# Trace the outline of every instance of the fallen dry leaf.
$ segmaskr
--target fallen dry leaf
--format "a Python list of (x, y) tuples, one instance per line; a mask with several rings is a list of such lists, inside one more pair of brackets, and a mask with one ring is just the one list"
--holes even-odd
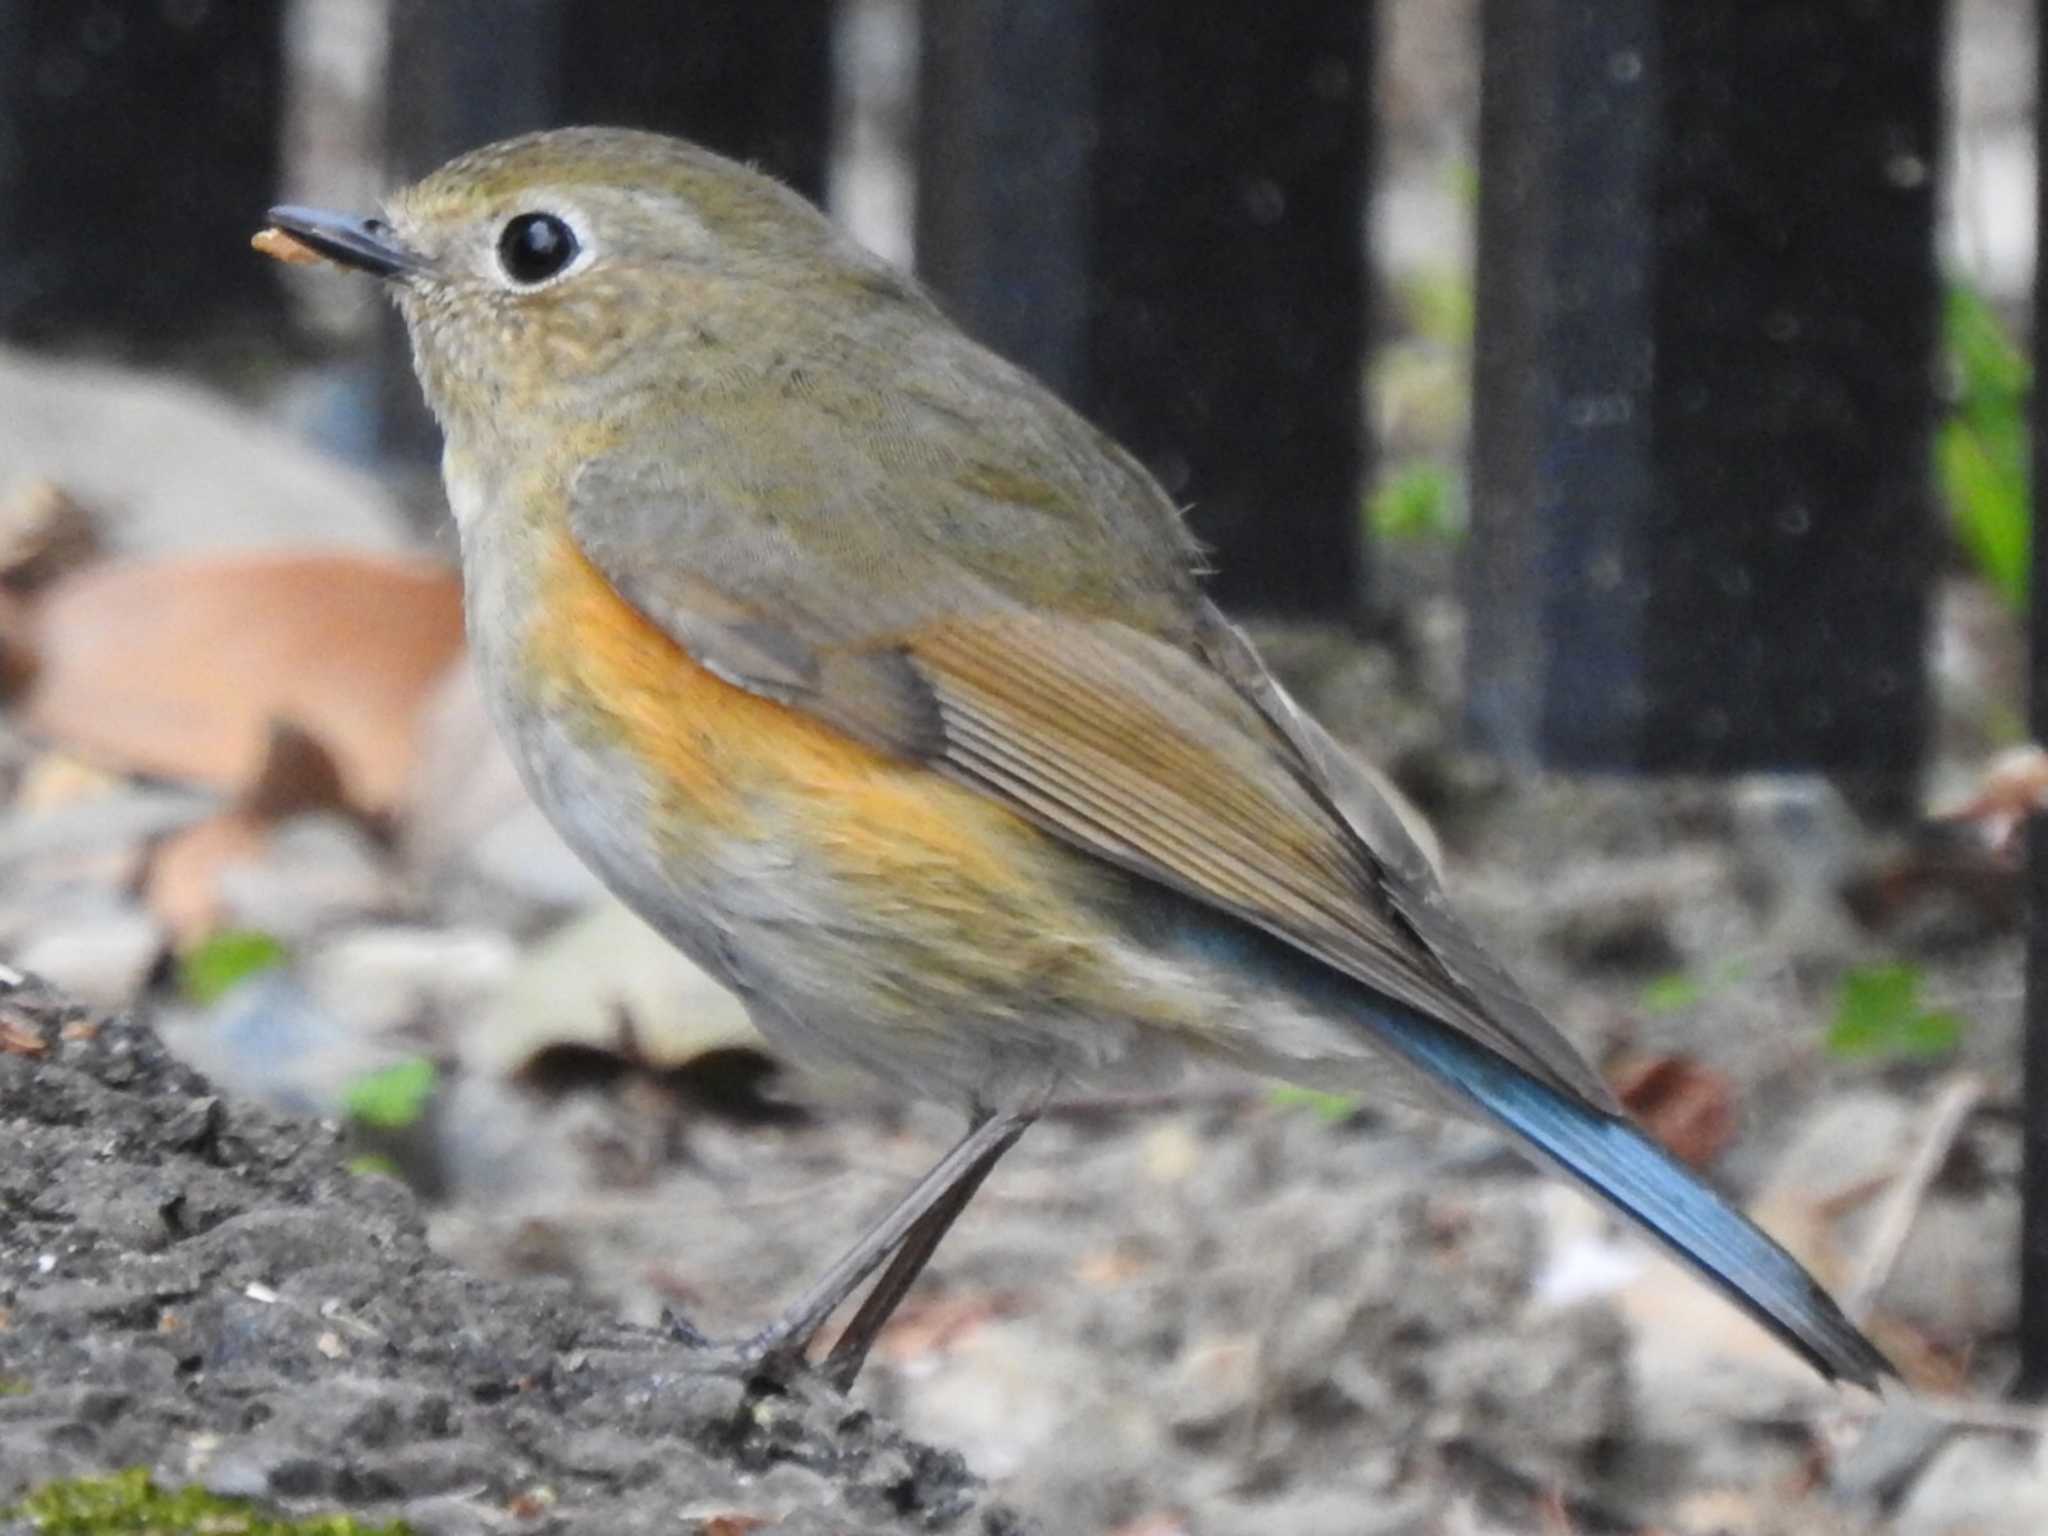
[(1078, 1281), (1096, 1290), (1119, 1290), (1154, 1267), (1150, 1256), (1128, 1246), (1120, 1245), (1094, 1251), (1081, 1257), (1073, 1266), (1073, 1274)]
[(1624, 1106), (1662, 1145), (1691, 1167), (1702, 1168), (1712, 1163), (1732, 1139), (1736, 1128), (1733, 1087), (1728, 1078), (1690, 1057), (1674, 1054), (1633, 1058), (1608, 1071), (1609, 1080)]
[(57, 578), (95, 562), (103, 552), (98, 529), (89, 511), (54, 481), (33, 478), (0, 499), (0, 579), (11, 592), (26, 593), (47, 586)]
[(33, 607), (36, 678), (18, 705), (22, 725), (70, 749), (122, 769), (247, 791), (269, 759), (274, 722), (286, 720), (317, 742), (332, 762), (352, 808), (377, 815), (389, 811), (413, 769), (419, 707), (463, 644), (459, 582), (452, 573), (422, 562), (368, 555), (246, 553), (217, 557), (101, 565), (57, 582)]
[(186, 948), (207, 936), (219, 924), (221, 876), (232, 866), (254, 860), (263, 853), (276, 822), (294, 814), (344, 807), (339, 771), (321, 743), (290, 722), (272, 721), (264, 760), (253, 781), (230, 807), (176, 833), (152, 851), (141, 890), (146, 904), (170, 931), (177, 948)]
[(2017, 858), (2020, 832), (2027, 818), (2048, 805), (2048, 750), (2034, 742), (2003, 751), (1990, 761), (1975, 793), (1963, 803), (1935, 814), (1935, 821), (1974, 826), (1992, 851), (2003, 857)]
[(26, 604), (10, 593), (0, 590), (0, 701), (11, 701), (34, 683), (37, 667), (34, 621)]
[(287, 718), (270, 721), (263, 759), (254, 779), (239, 796), (238, 809), (251, 816), (274, 821), (293, 815), (323, 810), (347, 809), (346, 789), (339, 768), (324, 743)]
[(47, 1047), (41, 1036), (26, 1024), (14, 1018), (0, 1015), (0, 1051), (25, 1056), (39, 1056), (46, 1053)]
[(1161, 1510), (1148, 1513), (1115, 1528), (1109, 1536), (1192, 1536), (1192, 1528), (1185, 1517), (1177, 1512)]
[(700, 1536), (746, 1536), (750, 1533), (768, 1528), (771, 1522), (764, 1517), (735, 1513), (726, 1513), (709, 1517), (700, 1522), (699, 1529)]
[(557, 1497), (553, 1489), (544, 1486), (515, 1493), (506, 1503), (506, 1513), (518, 1519), (535, 1519), (544, 1514), (556, 1504)]
[(256, 819), (231, 810), (208, 818), (167, 839), (150, 857), (142, 892), (144, 902), (170, 933), (174, 949), (183, 950), (205, 938), (217, 925), (220, 913), (219, 890), (223, 871), (261, 856), (268, 839), (268, 827)]

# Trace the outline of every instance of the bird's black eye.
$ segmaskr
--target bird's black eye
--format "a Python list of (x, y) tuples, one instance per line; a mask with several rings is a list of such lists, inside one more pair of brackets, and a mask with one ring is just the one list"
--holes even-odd
[(561, 273), (576, 257), (579, 247), (576, 237), (566, 222), (557, 216), (545, 213), (525, 213), (513, 217), (505, 226), (498, 244), (498, 256), (504, 271), (516, 282), (528, 285), (541, 283)]

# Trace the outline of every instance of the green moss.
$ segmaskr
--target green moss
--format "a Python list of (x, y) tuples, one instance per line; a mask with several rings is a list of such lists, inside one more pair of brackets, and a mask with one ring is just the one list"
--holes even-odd
[(196, 1488), (158, 1489), (144, 1469), (133, 1469), (109, 1477), (55, 1482), (36, 1490), (12, 1510), (0, 1509), (0, 1517), (28, 1519), (36, 1530), (55, 1536), (411, 1536), (411, 1528), (400, 1522), (371, 1526), (349, 1515), (332, 1514), (292, 1520), (274, 1516), (245, 1501), (218, 1497)]
[(12, 1376), (0, 1376), (0, 1398), (20, 1396), (28, 1394), (32, 1389), (32, 1384), (27, 1378)]

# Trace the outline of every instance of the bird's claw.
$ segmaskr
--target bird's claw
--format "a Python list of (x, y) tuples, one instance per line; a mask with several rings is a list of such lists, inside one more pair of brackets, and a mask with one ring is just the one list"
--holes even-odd
[(714, 1339), (674, 1309), (663, 1309), (662, 1324), (671, 1339), (699, 1356), (706, 1366), (747, 1376), (785, 1382), (804, 1365), (805, 1341), (793, 1338), (783, 1329), (771, 1327), (749, 1336), (733, 1339)]
[(693, 1350), (716, 1350), (720, 1343), (696, 1327), (689, 1319), (673, 1308), (664, 1307), (661, 1316), (662, 1326), (674, 1342)]

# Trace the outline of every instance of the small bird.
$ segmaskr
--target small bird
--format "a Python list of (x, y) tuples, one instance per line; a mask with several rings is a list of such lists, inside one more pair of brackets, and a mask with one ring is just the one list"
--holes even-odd
[(1826, 1376), (1875, 1387), (1891, 1368), (1797, 1261), (1631, 1123), (1602, 1080), (1473, 938), (1374, 781), (1290, 699), (1200, 588), (1201, 556), (1171, 500), (1134, 458), (1028, 376), (964, 335), (917, 286), (779, 183), (695, 146), (649, 133), (578, 127), (523, 136), (467, 153), (392, 198), (380, 219), (279, 206), (264, 238), (386, 279), (408, 326), (421, 385), (444, 434), (443, 478), (460, 537), (469, 635), (492, 713), (535, 799), (614, 892), (739, 996), (771, 1043), (964, 1108), (968, 1134), (873, 1230), (742, 1351), (752, 1361), (791, 1359), (867, 1278), (882, 1271), (823, 1365), (843, 1388), (954, 1217), (1050, 1097), (1075, 1086), (1151, 1081), (1193, 1056), (1323, 1089), (1415, 1097), (1488, 1122), (1646, 1230)]

